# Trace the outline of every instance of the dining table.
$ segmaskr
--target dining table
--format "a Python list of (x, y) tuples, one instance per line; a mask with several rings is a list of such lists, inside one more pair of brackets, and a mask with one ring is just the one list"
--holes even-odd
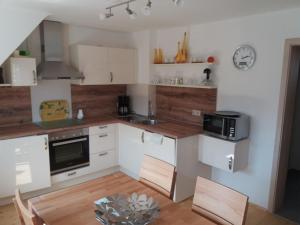
[(151, 224), (162, 225), (181, 225), (185, 224), (198, 225), (213, 225), (214, 223), (191, 210), (191, 201), (185, 201), (180, 203), (176, 203), (157, 191), (145, 185), (121, 172), (119, 172), (102, 177), (69, 187), (56, 191), (35, 197), (28, 200), (28, 206), (30, 211), (37, 216), (39, 224), (54, 225), (102, 225), (99, 221), (96, 220), (95, 211), (96, 208), (95, 201), (104, 197), (111, 196), (116, 194), (129, 195), (133, 193), (141, 194), (145, 194), (158, 202), (160, 209), (160, 216)]

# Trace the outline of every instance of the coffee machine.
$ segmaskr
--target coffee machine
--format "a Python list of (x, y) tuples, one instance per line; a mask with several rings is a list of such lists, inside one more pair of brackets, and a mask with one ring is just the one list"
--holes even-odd
[(125, 116), (129, 115), (130, 111), (130, 110), (129, 106), (130, 102), (129, 96), (123, 95), (122, 96), (118, 96), (118, 115), (121, 116)]

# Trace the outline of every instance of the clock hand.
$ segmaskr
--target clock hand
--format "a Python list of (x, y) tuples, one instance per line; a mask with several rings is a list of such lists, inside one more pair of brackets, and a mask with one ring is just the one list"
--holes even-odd
[(251, 56), (245, 56), (243, 57), (241, 58), (243, 59), (245, 59)]

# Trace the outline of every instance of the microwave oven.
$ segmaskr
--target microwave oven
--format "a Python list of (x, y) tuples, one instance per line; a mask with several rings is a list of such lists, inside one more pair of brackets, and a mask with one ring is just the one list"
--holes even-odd
[(235, 141), (246, 139), (249, 135), (250, 120), (249, 116), (241, 113), (230, 111), (218, 111), (214, 113), (208, 113), (204, 114), (203, 119), (203, 133), (220, 138), (228, 140)]

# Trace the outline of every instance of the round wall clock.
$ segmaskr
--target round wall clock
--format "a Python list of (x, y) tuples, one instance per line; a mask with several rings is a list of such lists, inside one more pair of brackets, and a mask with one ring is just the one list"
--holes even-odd
[(236, 68), (237, 68), (244, 71), (249, 69), (254, 65), (256, 58), (256, 53), (254, 48), (248, 45), (242, 45), (244, 46), (240, 46), (234, 53), (233, 58), (233, 62)]

